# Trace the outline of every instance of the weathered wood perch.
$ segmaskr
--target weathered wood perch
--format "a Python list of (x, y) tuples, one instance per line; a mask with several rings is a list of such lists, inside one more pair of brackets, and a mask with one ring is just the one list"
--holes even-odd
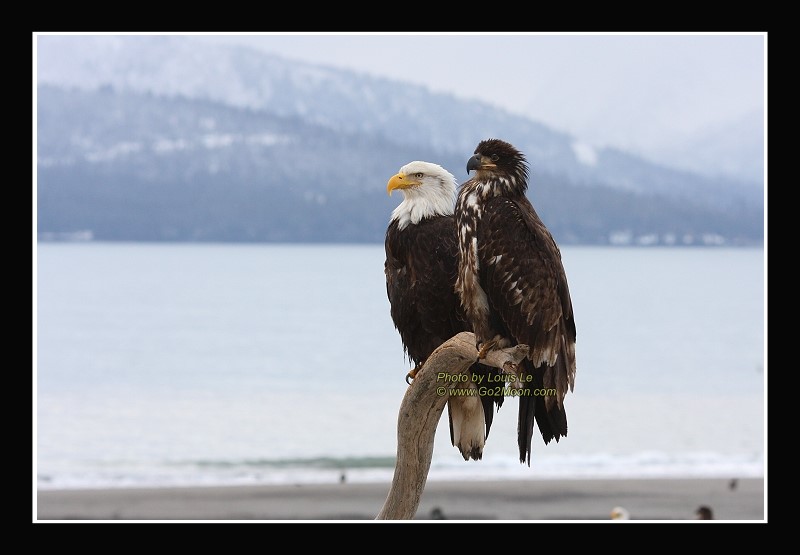
[[(470, 332), (461, 332), (438, 347), (426, 361), (407, 390), (401, 404), (398, 417), (398, 440), (396, 466), (391, 486), (385, 502), (376, 520), (397, 520), (412, 519), (416, 513), (426, 482), (431, 462), (435, 435), (439, 420), (449, 397), (449, 390), (455, 385), (464, 386), (455, 382), (437, 379), (437, 375), (442, 372), (455, 375), (465, 372), (478, 359), (474, 334)], [(528, 346), (518, 345), (510, 348), (489, 351), (482, 363), (499, 368), (509, 373), (515, 372), (517, 366), (528, 354)]]

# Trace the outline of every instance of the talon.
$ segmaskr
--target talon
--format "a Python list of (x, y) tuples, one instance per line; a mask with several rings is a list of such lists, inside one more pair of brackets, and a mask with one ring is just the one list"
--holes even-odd
[(409, 386), (413, 380), (416, 376), (419, 371), (420, 367), (421, 366), (415, 366), (414, 368), (407, 373), (406, 380), (406, 382)]
[(498, 343), (498, 339), (492, 339), (494, 340), (487, 341), (482, 344), (478, 343), (478, 360), (484, 359), (490, 350), (491, 351)]

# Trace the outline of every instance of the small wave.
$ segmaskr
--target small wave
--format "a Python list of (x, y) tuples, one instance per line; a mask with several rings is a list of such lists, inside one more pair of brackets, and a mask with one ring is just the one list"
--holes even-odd
[[(249, 485), (295, 485), (350, 482), (355, 483), (391, 482), (396, 459), (391, 456), (345, 456), (268, 459), (172, 461), (148, 465), (105, 462), (101, 464), (76, 468), (62, 468), (55, 472), (39, 472), (37, 482), (38, 489), (75, 489)], [(457, 457), (445, 456), (434, 457), (427, 481), (487, 480), (606, 479), (720, 477), (758, 478), (764, 476), (764, 454), (737, 455), (697, 452), (678, 456), (668, 453), (645, 451), (631, 454), (594, 454), (542, 457), (532, 462), (532, 466), (522, 465), (513, 457), (489, 456), (480, 461), (465, 462)]]

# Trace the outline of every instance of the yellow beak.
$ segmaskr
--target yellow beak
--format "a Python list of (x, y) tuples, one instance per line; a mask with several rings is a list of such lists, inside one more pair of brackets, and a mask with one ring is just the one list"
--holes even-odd
[(387, 185), (387, 193), (390, 197), (393, 191), (399, 189), (406, 189), (420, 185), (420, 181), (410, 176), (400, 173), (398, 173), (390, 178)]

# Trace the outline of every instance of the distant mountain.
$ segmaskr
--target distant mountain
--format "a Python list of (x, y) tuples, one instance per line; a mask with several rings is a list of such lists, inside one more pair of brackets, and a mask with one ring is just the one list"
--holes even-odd
[[(716, 177), (736, 175), (739, 181), (763, 185), (764, 167), (764, 120), (762, 112), (753, 112), (727, 123), (710, 126), (704, 130), (689, 137), (682, 146), (664, 150), (664, 155), (674, 159), (679, 159), (688, 170), (708, 175), (711, 167), (717, 168)], [(753, 154), (762, 153), (760, 157)]]
[(408, 160), (425, 159), (443, 164), (461, 180), (466, 179), (465, 163), (478, 141), (491, 136), (507, 139), (525, 152), (532, 166), (531, 198), (557, 238), (564, 243), (760, 243), (763, 239), (763, 189), (750, 183), (708, 178), (657, 166), (615, 149), (595, 150), (564, 134), (481, 103), (429, 92), (423, 87), (289, 61), (243, 48), (199, 43), (180, 37), (40, 37), (38, 49), (38, 225), (42, 238), (77, 232), (99, 239), (126, 240), (293, 241), (381, 241), (389, 213), (400, 199), (385, 196), (386, 179)]

